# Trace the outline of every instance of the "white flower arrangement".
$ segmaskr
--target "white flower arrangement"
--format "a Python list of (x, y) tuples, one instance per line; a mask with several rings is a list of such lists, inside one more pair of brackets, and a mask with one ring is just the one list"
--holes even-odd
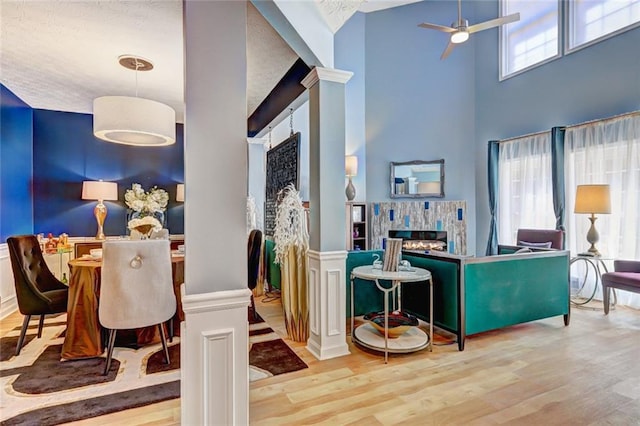
[(156, 186), (152, 187), (147, 193), (140, 184), (134, 183), (131, 189), (128, 189), (125, 193), (125, 204), (132, 210), (138, 212), (143, 212), (149, 214), (157, 212), (162, 212), (166, 210), (167, 205), (169, 198), (167, 191)]
[(128, 228), (131, 230), (135, 230), (139, 232), (144, 235), (148, 234), (152, 231), (160, 231), (162, 228), (162, 226), (158, 219), (152, 216), (143, 216), (145, 217), (131, 219), (128, 223)]
[(283, 264), (288, 252), (291, 247), (295, 247), (299, 249), (298, 255), (302, 256), (307, 253), (309, 236), (307, 231), (306, 214), (301, 197), (293, 184), (289, 184), (283, 190), (283, 196), (281, 202), (277, 205), (274, 232), (273, 236), (275, 245), (274, 249), (275, 253), (274, 263), (279, 264)]

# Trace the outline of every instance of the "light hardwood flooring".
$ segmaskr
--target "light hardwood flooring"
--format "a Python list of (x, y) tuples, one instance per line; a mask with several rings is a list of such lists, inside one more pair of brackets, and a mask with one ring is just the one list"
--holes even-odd
[[(437, 338), (433, 352), (424, 351), (401, 355), (391, 355), (386, 366), (381, 355), (364, 351), (350, 344), (351, 355), (320, 362), (307, 352), (304, 344), (287, 341), (308, 365), (309, 369), (252, 382), (250, 386), (250, 424), (291, 425), (315, 424), (344, 425), (352, 424), (367, 425), (407, 424), (414, 425), (445, 424), (485, 425), (502, 424), (537, 425), (640, 425), (640, 311), (618, 307), (605, 317), (602, 310), (573, 309), (570, 327), (564, 327), (561, 316), (469, 337), (464, 352), (459, 352), (456, 345)], [(178, 425), (180, 421), (179, 399), (74, 423), (84, 425)], [(258, 311), (271, 327), (284, 336), (284, 325), (279, 301), (264, 303), (257, 297)], [(2, 321), (0, 334), (20, 324), (21, 316), (15, 314)]]

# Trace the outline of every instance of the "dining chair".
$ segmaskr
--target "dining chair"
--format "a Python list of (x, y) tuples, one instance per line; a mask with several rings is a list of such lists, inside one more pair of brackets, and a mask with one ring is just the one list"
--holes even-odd
[(255, 229), (250, 232), (248, 239), (248, 288), (252, 290), (251, 297), (251, 307), (254, 319), (255, 320), (257, 319), (257, 315), (254, 298), (253, 291), (256, 287), (258, 283), (260, 263), (262, 248), (262, 231)]
[(176, 299), (173, 289), (170, 245), (168, 240), (161, 239), (157, 240), (123, 240), (105, 241), (103, 245), (103, 260), (101, 272), (101, 284), (98, 314), (101, 325), (109, 330), (105, 370), (103, 374), (107, 375), (110, 368), (117, 330), (142, 328), (157, 325), (159, 329), (166, 363), (170, 362), (164, 326), (165, 322), (172, 318), (176, 311)]
[(40, 315), (37, 337), (41, 338), (45, 315), (63, 313), (67, 311), (68, 287), (53, 275), (45, 262), (39, 242), (34, 234), (8, 237), (7, 242), (12, 268), (19, 311), (23, 314), (24, 318), (19, 338), (16, 347), (15, 356), (19, 355), (23, 345), (26, 333), (32, 315)]

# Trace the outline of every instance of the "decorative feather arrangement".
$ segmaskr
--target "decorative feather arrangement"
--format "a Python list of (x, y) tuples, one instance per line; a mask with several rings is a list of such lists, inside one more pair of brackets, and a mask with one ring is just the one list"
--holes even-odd
[(308, 236), (305, 209), (300, 194), (293, 184), (289, 184), (282, 190), (282, 194), (281, 200), (277, 207), (274, 232), (275, 254), (274, 262), (277, 264), (282, 264), (286, 256), (288, 251), (291, 247), (298, 248), (298, 255), (305, 256), (308, 249), (309, 234)]

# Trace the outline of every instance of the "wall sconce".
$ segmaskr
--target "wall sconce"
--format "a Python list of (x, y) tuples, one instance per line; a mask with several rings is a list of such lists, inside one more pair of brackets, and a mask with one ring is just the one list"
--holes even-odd
[(352, 177), (357, 175), (358, 161), (357, 156), (345, 156), (345, 171), (346, 175), (349, 179), (349, 181), (345, 191), (346, 196), (349, 201), (351, 201), (355, 198), (356, 192), (355, 188), (352, 182)]
[(591, 214), (590, 220), (591, 224), (590, 228), (587, 234), (587, 240), (591, 245), (586, 254), (593, 256), (601, 256), (595, 245), (599, 240), (599, 235), (595, 227), (596, 213), (603, 214), (608, 214), (611, 212), (610, 199), (610, 189), (609, 185), (603, 184), (597, 185), (577, 185), (574, 213)]
[(179, 202), (184, 202), (185, 198), (185, 185), (183, 184), (177, 184), (176, 191), (176, 201)]
[(94, 209), (94, 213), (98, 226), (97, 234), (95, 238), (99, 240), (105, 240), (105, 235), (103, 229), (104, 222), (107, 215), (107, 208), (102, 202), (106, 200), (110, 201), (117, 200), (117, 183), (113, 182), (106, 182), (99, 180), (101, 181), (84, 181), (82, 188), (82, 200), (97, 200), (98, 202)]

